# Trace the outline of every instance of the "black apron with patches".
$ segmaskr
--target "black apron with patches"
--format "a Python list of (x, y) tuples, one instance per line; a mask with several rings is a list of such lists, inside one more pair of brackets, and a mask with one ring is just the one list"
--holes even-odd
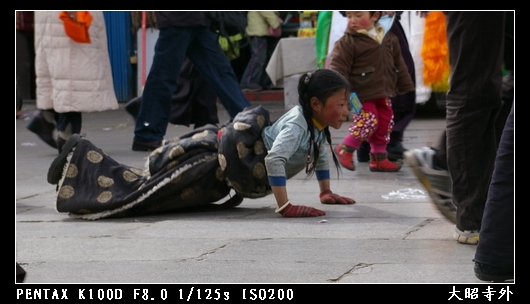
[[(168, 141), (149, 155), (145, 170), (121, 164), (106, 154), (89, 140), (83, 139), (79, 142), (66, 165), (62, 180), (58, 183), (56, 205), (58, 212), (68, 212), (71, 217), (92, 220), (106, 218), (136, 216), (168, 212), (184, 208), (206, 206), (225, 198), (233, 188), (238, 196), (249, 198), (257, 198), (271, 193), (263, 160), (267, 152), (264, 147), (261, 135), (262, 128), (270, 124), (268, 112), (262, 106), (248, 108), (237, 115), (232, 122), (222, 127), (221, 134), (217, 126), (208, 125)], [(231, 199), (222, 205), (236, 206), (229, 204)], [(218, 133), (222, 135), (219, 139)]]
[(233, 121), (221, 130), (222, 136), (219, 145), (219, 163), (231, 185), (238, 195), (248, 198), (258, 198), (272, 193), (268, 180), (264, 159), (267, 154), (266, 148), (263, 142), (262, 135), (263, 128), (270, 125), (270, 116), (268, 111), (261, 106), (247, 107), (246, 109), (235, 116)]

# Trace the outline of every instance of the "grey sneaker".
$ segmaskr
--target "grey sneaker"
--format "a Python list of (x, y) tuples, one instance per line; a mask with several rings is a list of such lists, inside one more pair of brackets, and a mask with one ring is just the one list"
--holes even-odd
[(455, 227), (455, 231), (453, 235), (453, 239), (463, 244), (469, 244), (474, 245), (478, 244), (479, 240), (479, 231), (475, 230), (466, 230), (462, 231)]
[(456, 207), (453, 202), (452, 197), (452, 183), (448, 171), (434, 169), (433, 162), (433, 158), (435, 151), (429, 147), (425, 147), (421, 149), (408, 150), (404, 154), (406, 164), (411, 167), (412, 171), (427, 191), (433, 203), (442, 215), (447, 219), (456, 225)]

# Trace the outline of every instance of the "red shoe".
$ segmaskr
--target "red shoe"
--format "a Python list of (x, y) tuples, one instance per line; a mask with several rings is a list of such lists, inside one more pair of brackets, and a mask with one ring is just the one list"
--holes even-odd
[(402, 164), (401, 163), (391, 162), (388, 158), (388, 157), (387, 153), (378, 153), (374, 154), (370, 153), (370, 161), (369, 165), (370, 171), (375, 172), (395, 172), (400, 170), (402, 166)]
[(335, 149), (335, 152), (338, 158), (341, 165), (345, 168), (349, 170), (353, 171), (355, 170), (355, 166), (353, 158), (353, 155), (355, 151), (355, 149), (344, 144), (338, 144)]

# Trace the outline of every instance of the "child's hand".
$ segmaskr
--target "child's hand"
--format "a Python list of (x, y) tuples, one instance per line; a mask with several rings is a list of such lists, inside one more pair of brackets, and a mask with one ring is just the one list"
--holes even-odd
[(325, 212), (317, 209), (315, 208), (305, 206), (293, 205), (291, 203), (287, 203), (276, 211), (276, 212), (281, 214), (284, 217), (312, 217), (321, 216), (325, 215)]
[(330, 190), (325, 190), (320, 193), (320, 199), (321, 203), (326, 204), (354, 204), (356, 200), (350, 199), (352, 198), (345, 197), (335, 194)]

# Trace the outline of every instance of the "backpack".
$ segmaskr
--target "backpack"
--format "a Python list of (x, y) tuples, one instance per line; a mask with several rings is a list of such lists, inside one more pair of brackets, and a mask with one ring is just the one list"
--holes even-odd
[(246, 34), (246, 28), (248, 24), (247, 13), (246, 11), (207, 11), (205, 14), (206, 18), (210, 23), (210, 29), (218, 34), (220, 45), (227, 55), (231, 60), (240, 56), (240, 49), (248, 45), (248, 38)]

